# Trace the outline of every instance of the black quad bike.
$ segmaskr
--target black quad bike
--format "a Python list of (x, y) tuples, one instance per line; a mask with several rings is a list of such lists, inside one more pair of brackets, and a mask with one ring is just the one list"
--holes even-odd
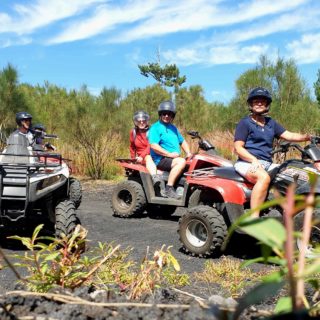
[[(40, 145), (30, 146), (26, 136), (15, 132), (9, 136), (6, 147), (0, 154), (0, 226), (6, 230), (18, 230), (31, 228), (43, 222), (47, 231), (52, 230), (57, 237), (71, 234), (76, 225), (80, 223), (76, 211), (81, 202), (82, 194), (81, 185), (78, 180), (70, 176), (70, 169), (60, 154), (45, 152)], [(52, 135), (47, 135), (42, 138), (50, 138), (55, 137)]]
[[(236, 172), (234, 167), (216, 167), (209, 171), (205, 170), (191, 170), (185, 175), (189, 176), (189, 185), (198, 187), (194, 192), (199, 194), (199, 205), (190, 208), (179, 220), (178, 234), (184, 250), (188, 253), (198, 256), (209, 256), (215, 254), (219, 254), (221, 247), (227, 236), (227, 228), (238, 218), (243, 214), (245, 210), (250, 208), (250, 198), (253, 185)], [(270, 171), (271, 181), (268, 193), (267, 200), (273, 199), (273, 190), (276, 189), (281, 195), (285, 195), (288, 186), (294, 182), (296, 183), (296, 194), (301, 195), (305, 195), (310, 192), (309, 175), (310, 172), (320, 176), (320, 149), (318, 145), (320, 138), (313, 137), (311, 143), (302, 148), (299, 144), (286, 142), (281, 144), (279, 148), (273, 151), (273, 154), (280, 152), (286, 154), (291, 147), (297, 150), (301, 155), (301, 159), (293, 159), (285, 161), (277, 167)], [(312, 231), (310, 245), (307, 249), (307, 256), (313, 256), (320, 253), (315, 247), (319, 244), (320, 238), (320, 230), (319, 225), (315, 225)], [(261, 212), (261, 216), (278, 218), (281, 222), (283, 211), (281, 207), (272, 207)], [(296, 230), (301, 230), (303, 218), (303, 211), (296, 215), (294, 221)], [(320, 195), (320, 178), (315, 189), (316, 195)], [(320, 217), (319, 209), (315, 209), (314, 215), (317, 221)], [(298, 249), (301, 243), (298, 239), (297, 243)]]
[[(181, 195), (181, 199), (174, 199), (161, 197), (159, 185), (154, 186), (152, 179), (145, 166), (137, 163), (131, 159), (117, 159), (122, 167), (124, 168), (127, 179), (115, 186), (112, 194), (111, 205), (115, 216), (125, 218), (139, 216), (146, 210), (149, 215), (156, 216), (168, 217), (172, 215), (177, 207), (185, 207), (198, 204), (199, 198), (199, 194), (193, 195), (193, 191), (196, 189), (194, 185), (189, 184), (190, 177), (181, 176), (176, 185), (176, 192)], [(198, 140), (198, 152), (187, 160), (187, 170), (195, 170), (202, 169), (203, 171), (217, 167), (232, 167), (232, 163), (218, 155), (213, 145), (201, 138), (198, 132), (194, 131), (187, 132), (192, 138)], [(166, 183), (168, 179), (168, 172), (159, 172), (165, 185)]]

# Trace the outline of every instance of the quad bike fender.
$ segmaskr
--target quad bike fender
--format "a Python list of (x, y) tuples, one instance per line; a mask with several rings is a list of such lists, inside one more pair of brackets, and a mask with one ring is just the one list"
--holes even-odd
[[(40, 181), (34, 181), (36, 182), (30, 184), (29, 190), (29, 202), (34, 202), (43, 197), (56, 190), (60, 188), (66, 188), (67, 178), (63, 175), (56, 175), (58, 176), (51, 177), (51, 178)], [(51, 179), (54, 178), (56, 179)]]
[(144, 165), (130, 162), (120, 162), (119, 165), (124, 168), (127, 169), (129, 169), (140, 172), (148, 173), (148, 171), (146, 167)]
[(188, 179), (189, 184), (197, 187), (202, 186), (207, 188), (216, 190), (220, 194), (224, 201), (224, 203), (228, 203), (240, 205), (242, 206), (246, 201), (246, 194), (242, 186), (242, 184), (236, 181), (221, 179), (217, 177), (203, 178), (192, 178), (192, 177)]
[(197, 154), (195, 155), (187, 161), (188, 166), (189, 164), (189, 168), (188, 170), (190, 171), (201, 168), (208, 167), (210, 166), (210, 164), (215, 167), (231, 167), (233, 166), (232, 162), (222, 157), (217, 155), (201, 154)]
[(244, 212), (244, 208), (243, 205), (232, 203), (227, 203), (225, 204), (226, 208), (226, 211), (227, 213), (231, 224), (235, 222)]

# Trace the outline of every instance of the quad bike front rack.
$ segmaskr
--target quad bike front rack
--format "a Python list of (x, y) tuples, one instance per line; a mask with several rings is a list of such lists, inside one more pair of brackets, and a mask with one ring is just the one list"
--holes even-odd
[(215, 168), (213, 167), (208, 167), (210, 168), (196, 169), (189, 172), (185, 172), (184, 175), (195, 179), (204, 179), (216, 176), (215, 173)]
[[(10, 153), (0, 153), (0, 217), (9, 219), (11, 221), (16, 221), (24, 217), (29, 203), (28, 195), (29, 193), (29, 187), (30, 173), (46, 171), (46, 168), (53, 170), (61, 166), (63, 160), (60, 154), (46, 153), (38, 153), (34, 155)], [(33, 158), (37, 159), (34, 163), (29, 160)]]

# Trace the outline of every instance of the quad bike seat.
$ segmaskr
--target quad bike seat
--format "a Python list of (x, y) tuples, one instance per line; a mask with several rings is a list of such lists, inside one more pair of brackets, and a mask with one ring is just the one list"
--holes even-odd
[(237, 172), (234, 167), (219, 167), (214, 169), (214, 176), (225, 179), (232, 180), (240, 182), (244, 182), (247, 180)]

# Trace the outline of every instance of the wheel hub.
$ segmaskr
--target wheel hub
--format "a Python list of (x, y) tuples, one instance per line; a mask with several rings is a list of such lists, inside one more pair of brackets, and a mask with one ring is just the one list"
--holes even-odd
[(186, 237), (192, 246), (197, 247), (202, 247), (206, 242), (208, 238), (208, 232), (207, 228), (205, 224), (198, 220), (191, 220), (188, 225), (186, 231)]
[(123, 208), (129, 208), (132, 203), (132, 197), (131, 193), (127, 190), (121, 190), (118, 195), (118, 197), (119, 205)]

